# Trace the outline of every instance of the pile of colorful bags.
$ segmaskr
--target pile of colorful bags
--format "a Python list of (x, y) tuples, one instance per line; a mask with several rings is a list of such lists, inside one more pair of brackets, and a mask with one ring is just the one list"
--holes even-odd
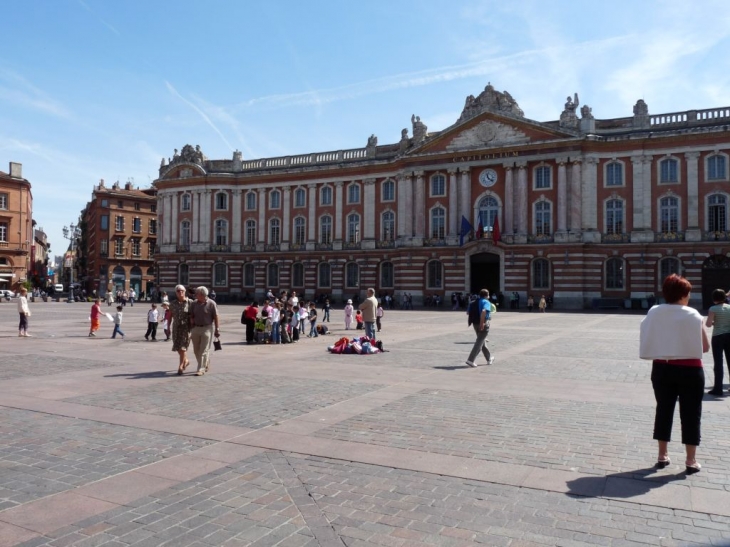
[(363, 336), (350, 339), (347, 337), (342, 337), (334, 344), (328, 347), (328, 351), (335, 354), (372, 354), (381, 353), (383, 350), (381, 341), (380, 341)]

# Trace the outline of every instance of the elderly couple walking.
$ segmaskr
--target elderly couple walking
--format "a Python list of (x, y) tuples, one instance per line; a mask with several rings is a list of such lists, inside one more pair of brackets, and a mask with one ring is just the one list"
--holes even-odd
[(190, 342), (192, 341), (194, 354), (198, 365), (196, 376), (202, 376), (210, 369), (210, 350), (213, 339), (220, 337), (219, 322), (219, 317), (216, 303), (209, 296), (208, 289), (202, 286), (195, 289), (195, 300), (188, 298), (186, 288), (182, 285), (178, 285), (175, 289), (175, 298), (170, 301), (170, 309), (172, 313), (172, 336), (173, 342), (172, 351), (176, 351), (179, 355), (179, 365), (177, 374), (182, 375), (189, 364), (187, 353)]

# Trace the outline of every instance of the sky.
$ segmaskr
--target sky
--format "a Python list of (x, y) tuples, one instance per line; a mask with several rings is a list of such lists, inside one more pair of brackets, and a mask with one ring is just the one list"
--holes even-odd
[(250, 0), (23, 0), (2, 2), (3, 30), (0, 34), (0, 170), (7, 172), (9, 162), (23, 163), (23, 176), (32, 183), (34, 220), (46, 232), (54, 255), (67, 247), (61, 227), (76, 222), (100, 179), (148, 188), (158, 175), (160, 160), (187, 144), (198, 145), (209, 159), (231, 158), (236, 149), (247, 159), (364, 147), (373, 133), (381, 144), (396, 143), (414, 113), (434, 132), (454, 124), (468, 95), (478, 95), (490, 81), (497, 90), (510, 92), (530, 120), (558, 120), (567, 96), (577, 93), (598, 119), (631, 116), (634, 103), (643, 97), (651, 114), (730, 106), (730, 11), (725, 0), (510, 1), (372, 0), (365, 2)]

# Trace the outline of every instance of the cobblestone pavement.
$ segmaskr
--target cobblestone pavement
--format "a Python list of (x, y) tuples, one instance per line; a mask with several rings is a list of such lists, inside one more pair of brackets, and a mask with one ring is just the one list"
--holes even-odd
[[(224, 351), (214, 353), (211, 372), (202, 377), (175, 375), (177, 359), (169, 344), (144, 342), (146, 304), (125, 309), (125, 341), (86, 337), (88, 305), (34, 303), (30, 339), (17, 338), (15, 305), (0, 307), (0, 547), (316, 546), (500, 546), (730, 547), (730, 398), (706, 398), (703, 413), (702, 472), (689, 477), (684, 472), (678, 417), (670, 450), (673, 463), (663, 471), (653, 468), (657, 448), (651, 438), (654, 405), (648, 364), (637, 359), (639, 315), (499, 312), (493, 321), (488, 340), (498, 362), (475, 369), (463, 365), (474, 339), (463, 311), (387, 311), (381, 336), (388, 353), (372, 356), (333, 356), (325, 348), (341, 336), (362, 334), (342, 328), (341, 310), (333, 310), (332, 335), (279, 347), (242, 345), (241, 306), (221, 306)], [(712, 384), (711, 357), (705, 356), (707, 384)]]

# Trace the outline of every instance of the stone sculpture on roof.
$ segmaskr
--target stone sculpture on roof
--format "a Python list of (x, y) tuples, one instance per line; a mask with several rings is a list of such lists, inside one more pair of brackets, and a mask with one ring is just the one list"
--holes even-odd
[(580, 103), (576, 92), (573, 99), (569, 95), (567, 98), (564, 109), (560, 116), (559, 126), (568, 128), (575, 129), (579, 126), (579, 120), (576, 114), (576, 111)]
[(414, 114), (411, 119), (412, 123), (413, 131), (413, 136), (414, 144), (419, 144), (424, 141), (427, 135), (427, 127), (422, 121), (421, 123), (420, 117)]
[(507, 91), (501, 92), (496, 91), (492, 85), (488, 83), (483, 92), (478, 96), (469, 95), (466, 99), (464, 108), (457, 122), (458, 123), (468, 120), (486, 111), (505, 113), (520, 117), (524, 117), (524, 113), (515, 100)]

